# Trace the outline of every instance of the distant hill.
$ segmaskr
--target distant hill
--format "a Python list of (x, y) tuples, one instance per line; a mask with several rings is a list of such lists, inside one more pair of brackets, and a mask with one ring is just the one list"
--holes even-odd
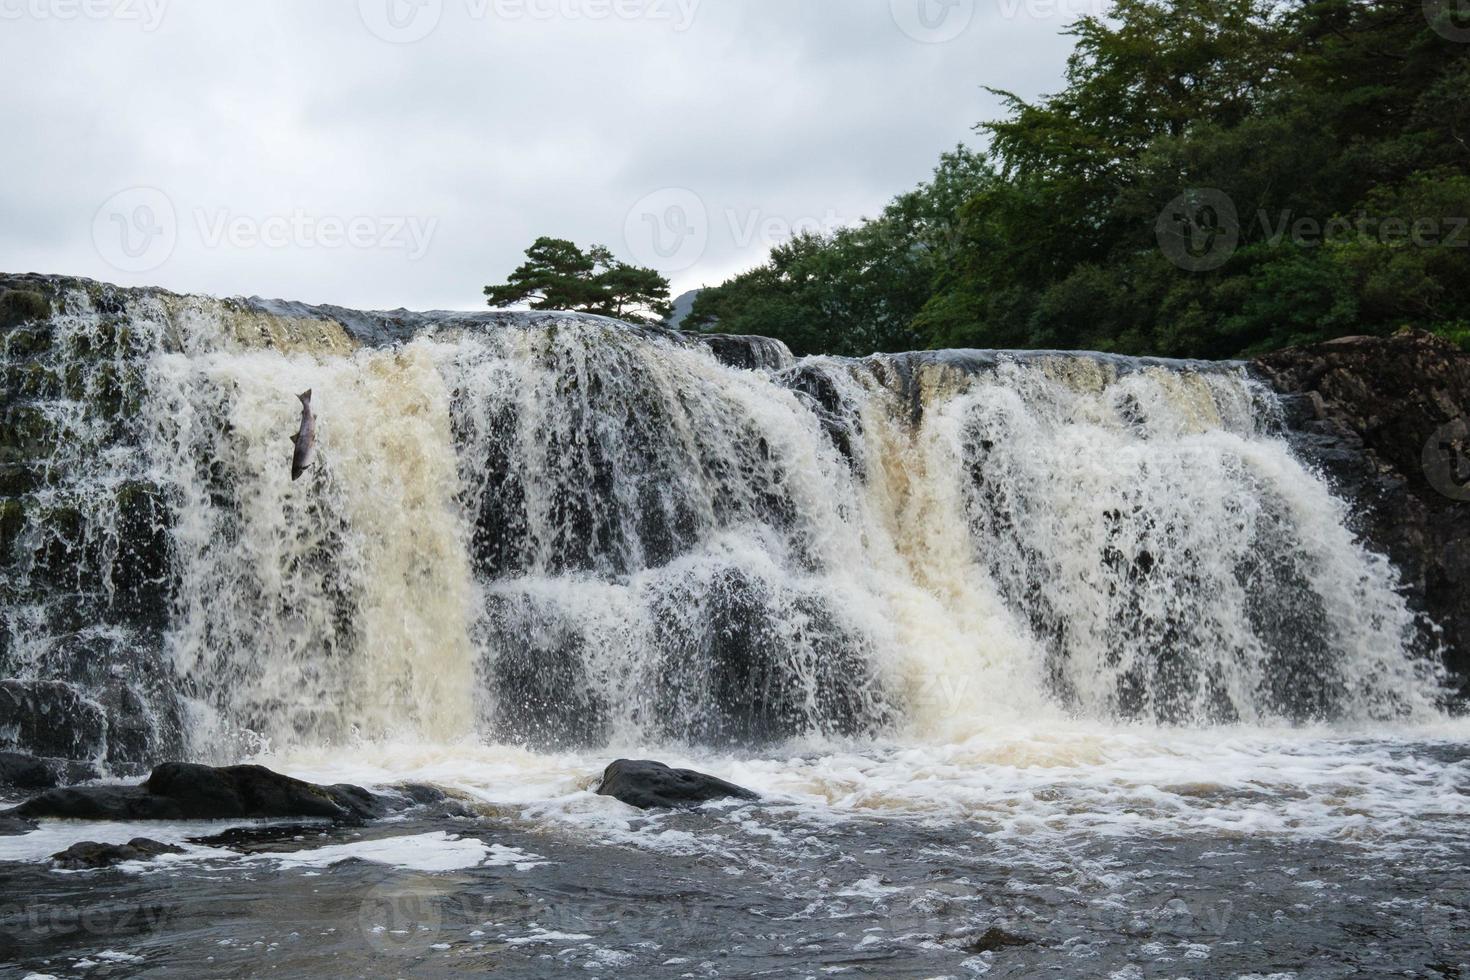
[(701, 289), (695, 289), (685, 292), (673, 300), (673, 312), (662, 324), (671, 329), (679, 329), (683, 321), (691, 312), (693, 304)]

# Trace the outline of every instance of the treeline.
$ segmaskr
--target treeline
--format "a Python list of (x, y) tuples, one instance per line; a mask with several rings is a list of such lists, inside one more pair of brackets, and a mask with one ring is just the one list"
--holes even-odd
[(1086, 348), (1128, 353), (1222, 358), (1355, 333), (1386, 333), (1412, 325), (1470, 342), (1470, 22), (1457, 19), (1455, 0), (1322, 0), (1281, 4), (1250, 0), (1116, 0), (1106, 19), (1084, 18), (1070, 28), (1077, 39), (1062, 91), (1032, 104), (1002, 91), (1008, 116), (978, 127), (990, 137), (988, 157), (962, 148), (942, 157), (931, 181), (896, 199), (876, 219), (826, 235), (802, 235), (776, 248), (767, 264), (699, 294), (685, 328), (779, 336), (797, 352), (852, 354), (930, 347)]

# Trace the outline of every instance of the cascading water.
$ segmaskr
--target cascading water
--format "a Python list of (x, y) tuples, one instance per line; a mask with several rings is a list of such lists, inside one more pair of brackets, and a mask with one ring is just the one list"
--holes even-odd
[[(910, 731), (923, 738), (961, 738), (998, 718), (1072, 715), (1186, 724), (1412, 717), (1432, 713), (1438, 677), (1387, 562), (1355, 544), (1342, 505), (1273, 431), (1273, 399), (1238, 366), (1139, 361), (1090, 355), (977, 353), (794, 361), (765, 345), (738, 370), (698, 341), (594, 318), (550, 315), (376, 314), (121, 291), (73, 282), (58, 293), (39, 348), (10, 333), (1, 366), (21, 397), (6, 411), (27, 479), (6, 489), (3, 671), (28, 698), (63, 684), (99, 733), (66, 750), (111, 761), (146, 761), (182, 734), (198, 757), (236, 757), (261, 738), (279, 746), (394, 737), (591, 745), (658, 742), (713, 744)], [(288, 466), (299, 391), (311, 388), (319, 418), (318, 464), (294, 484)]]

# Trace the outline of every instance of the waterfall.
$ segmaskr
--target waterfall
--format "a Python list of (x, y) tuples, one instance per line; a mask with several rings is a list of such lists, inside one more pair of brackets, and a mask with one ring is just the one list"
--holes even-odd
[[(1280, 436), (1275, 399), (1239, 365), (1137, 360), (1084, 354), (968, 352), (795, 360), (771, 342), (694, 338), (593, 317), (537, 314), (375, 314), (256, 301), (217, 301), (68, 280), (38, 280), (51, 312), (7, 332), (1, 363), (10, 399), (0, 530), (8, 578), (0, 594), (0, 693), (28, 706), (0, 741), (121, 765), (181, 749), (199, 757), (232, 757), (264, 744), (331, 744), (355, 738), (483, 739), (551, 746), (666, 741), (712, 744), (900, 732), (950, 739), (1003, 719), (1052, 715), (1184, 724), (1395, 718), (1432, 713), (1439, 676), (1388, 562), (1353, 540), (1346, 507)], [(300, 391), (311, 388), (318, 417), (318, 463), (294, 484), (288, 470)], [(78, 728), (57, 748), (39, 731), (48, 711)]]

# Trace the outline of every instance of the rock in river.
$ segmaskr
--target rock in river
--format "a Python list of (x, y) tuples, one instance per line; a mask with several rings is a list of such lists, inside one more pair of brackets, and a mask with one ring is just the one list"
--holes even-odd
[(128, 861), (145, 860), (165, 854), (185, 853), (183, 848), (145, 838), (137, 837), (125, 844), (109, 844), (90, 841), (80, 842), (52, 856), (52, 862), (56, 867), (69, 870), (97, 869)]
[(323, 786), (298, 780), (253, 764), (218, 768), (188, 763), (169, 763), (156, 767), (146, 782), (132, 786), (88, 786), (50, 790), (10, 810), (0, 813), (0, 817), (36, 818), (41, 817), (101, 820), (163, 820), (311, 817), (352, 823), (383, 816), (393, 808), (393, 801), (358, 787), (347, 785)]
[(760, 797), (754, 792), (716, 777), (685, 769), (674, 769), (658, 762), (643, 760), (618, 760), (606, 767), (598, 793), (614, 797), (627, 804), (642, 809), (667, 808), (691, 808), (713, 800), (732, 798), (755, 801)]

